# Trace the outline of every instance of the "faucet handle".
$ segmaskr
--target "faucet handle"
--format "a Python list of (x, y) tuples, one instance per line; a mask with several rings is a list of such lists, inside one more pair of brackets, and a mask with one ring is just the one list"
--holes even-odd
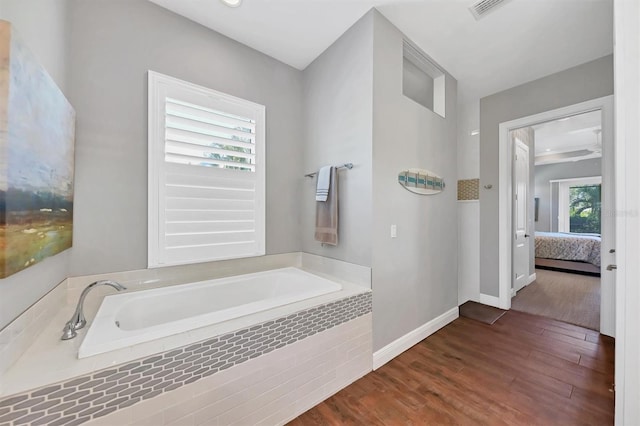
[(68, 321), (65, 326), (63, 330), (63, 333), (61, 337), (62, 340), (68, 340), (73, 338), (77, 336), (77, 333), (71, 321)]

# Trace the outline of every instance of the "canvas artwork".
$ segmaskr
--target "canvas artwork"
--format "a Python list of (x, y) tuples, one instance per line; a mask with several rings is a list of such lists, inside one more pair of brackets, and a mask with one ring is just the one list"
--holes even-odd
[(34, 56), (22, 42), (9, 22), (0, 20), (0, 278), (4, 278), (71, 247), (73, 226), (74, 147), (75, 134), (75, 111), (43, 67), (36, 60)]

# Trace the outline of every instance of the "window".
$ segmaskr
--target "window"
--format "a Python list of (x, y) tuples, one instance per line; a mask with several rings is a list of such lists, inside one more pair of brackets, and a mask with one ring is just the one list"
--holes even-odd
[(601, 234), (601, 177), (594, 177), (592, 178), (583, 178), (560, 181), (558, 189), (559, 207), (559, 213), (558, 228), (559, 232)]
[(148, 267), (193, 263), (261, 255), (265, 254), (265, 107), (251, 102), (157, 73), (149, 71), (149, 136), (148, 140), (149, 196)]
[(406, 40), (403, 43), (403, 95), (445, 118), (445, 73), (419, 49)]

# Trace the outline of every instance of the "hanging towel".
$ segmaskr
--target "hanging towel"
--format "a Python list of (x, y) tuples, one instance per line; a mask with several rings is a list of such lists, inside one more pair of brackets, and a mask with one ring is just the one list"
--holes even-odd
[(317, 178), (316, 201), (325, 202), (327, 201), (328, 194), (330, 185), (330, 181), (331, 171), (334, 168), (331, 166), (324, 166), (319, 170)]
[(316, 201), (316, 219), (315, 240), (322, 243), (336, 246), (338, 243), (338, 179), (337, 169), (332, 167), (329, 174), (330, 178), (328, 188), (328, 194), (325, 202)]

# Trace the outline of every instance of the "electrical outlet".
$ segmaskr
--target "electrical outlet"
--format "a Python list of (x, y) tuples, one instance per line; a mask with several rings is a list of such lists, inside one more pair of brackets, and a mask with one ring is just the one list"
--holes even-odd
[(397, 225), (393, 224), (392, 223), (390, 230), (390, 234), (391, 238), (397, 238)]

